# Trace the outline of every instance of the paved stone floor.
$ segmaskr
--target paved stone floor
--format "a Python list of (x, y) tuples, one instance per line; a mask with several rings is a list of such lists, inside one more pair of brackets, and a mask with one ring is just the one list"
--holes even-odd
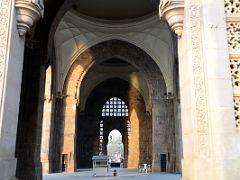
[(117, 177), (112, 177), (113, 169), (111, 169), (107, 176), (101, 176), (93, 177), (93, 171), (89, 170), (85, 170), (83, 171), (70, 174), (65, 173), (57, 174), (53, 174), (45, 175), (43, 176), (43, 180), (72, 180), (76, 179), (87, 180), (110, 180), (114, 179), (119, 180), (180, 180), (182, 175), (178, 174), (156, 173), (147, 173), (149, 174), (143, 173), (138, 173), (138, 171), (137, 170), (121, 169), (117, 169)]

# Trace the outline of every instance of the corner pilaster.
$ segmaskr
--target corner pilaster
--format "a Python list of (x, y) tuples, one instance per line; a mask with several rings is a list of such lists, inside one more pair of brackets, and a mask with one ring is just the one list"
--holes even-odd
[(230, 67), (228, 56), (227, 37), (224, 8), (224, 1), (218, 1), (210, 0), (206, 1), (198, 0), (185, 1), (185, 12), (183, 31), (182, 35), (178, 42), (179, 63), (181, 98), (183, 153), (182, 168), (182, 180), (202, 180), (213, 179), (224, 180), (228, 179), (235, 180), (239, 179), (239, 171), (237, 170), (240, 164), (239, 153), (239, 148), (235, 148), (239, 145), (239, 135), (236, 130), (235, 126), (234, 115), (231, 80)]
[(19, 38), (16, 27), (16, 19), (14, 5), (14, 0), (0, 0), (0, 179), (4, 180), (11, 179), (15, 179), (16, 164), (17, 160), (15, 156), (16, 138), (20, 97), (21, 85), (21, 81), (23, 60), (24, 46), (25, 38)]

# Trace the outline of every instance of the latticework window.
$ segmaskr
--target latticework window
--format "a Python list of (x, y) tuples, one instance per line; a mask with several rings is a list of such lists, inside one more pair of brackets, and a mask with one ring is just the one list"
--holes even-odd
[(231, 71), (232, 77), (233, 92), (234, 106), (236, 125), (236, 126), (240, 131), (240, 95), (239, 97), (240, 91), (240, 40), (240, 1), (238, 0), (225, 0), (225, 8), (227, 24), (227, 28), (228, 40), (230, 64)]
[(128, 116), (128, 108), (124, 101), (123, 102), (120, 98), (116, 97), (114, 97), (112, 98), (106, 102), (104, 106), (103, 107), (102, 112), (102, 116)]
[(102, 155), (103, 147), (103, 121), (104, 120), (100, 121), (100, 126), (99, 129), (100, 127), (99, 141), (99, 155)]

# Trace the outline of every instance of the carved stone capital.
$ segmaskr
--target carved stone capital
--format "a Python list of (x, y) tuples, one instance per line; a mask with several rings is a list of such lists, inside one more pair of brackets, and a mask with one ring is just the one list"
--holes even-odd
[(160, 1), (159, 10), (160, 17), (162, 20), (166, 20), (173, 31), (180, 37), (182, 33), (183, 27), (184, 9), (184, 0), (162, 0)]
[(57, 92), (55, 96), (56, 98), (63, 99), (69, 96), (65, 94), (64, 94), (61, 92)]
[(52, 96), (51, 95), (49, 96), (50, 95), (45, 95), (44, 100), (45, 102), (50, 103), (52, 100)]
[(17, 19), (17, 25), (18, 31), (20, 36), (24, 36), (28, 30), (32, 27), (33, 23), (40, 19), (43, 15), (44, 6), (42, 2), (42, 0), (16, 0), (15, 7), (16, 7)]

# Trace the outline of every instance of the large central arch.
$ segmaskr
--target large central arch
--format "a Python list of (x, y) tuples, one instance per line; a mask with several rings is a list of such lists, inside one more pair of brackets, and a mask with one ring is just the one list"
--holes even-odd
[[(152, 136), (153, 146), (152, 158), (153, 170), (160, 171), (160, 154), (162, 153), (166, 154), (176, 150), (171, 149), (171, 146), (167, 147), (162, 147), (158, 144), (165, 143), (170, 140), (175, 141), (169, 136), (173, 136), (169, 132), (165, 132), (164, 129), (173, 123), (173, 118), (170, 124), (164, 123), (168, 117), (167, 110), (168, 102), (166, 98), (167, 91), (163, 76), (155, 62), (150, 58), (148, 54), (143, 51), (139, 48), (129, 43), (117, 40), (110, 40), (96, 45), (83, 52), (75, 61), (70, 69), (64, 84), (63, 96), (64, 95), (62, 110), (63, 134), (62, 140), (63, 142), (61, 154), (68, 154), (69, 160), (69, 165), (67, 171), (71, 172), (75, 170), (75, 151), (76, 109), (79, 99), (78, 94), (81, 83), (88, 69), (94, 65), (115, 57), (126, 61), (138, 69), (143, 75), (148, 85), (149, 91), (149, 98), (152, 106), (153, 132)], [(163, 131), (160, 136), (159, 130)]]
[[(230, 148), (226, 147), (224, 138), (228, 138), (229, 147), (233, 145), (238, 136), (234, 128), (233, 113), (232, 93), (228, 59), (229, 52), (227, 47), (226, 26), (224, 8), (224, 1), (213, 6), (214, 2), (204, 3), (198, 0), (185, 1), (184, 31), (181, 38), (179, 36), (179, 55), (181, 62), (180, 67), (181, 79), (181, 92), (183, 116), (184, 144), (183, 178), (194, 178), (215, 177), (216, 175), (222, 178), (229, 176), (233, 177), (237, 177), (238, 173), (230, 173), (234, 167), (237, 167), (238, 159), (238, 150), (230, 155), (226, 153)], [(32, 145), (25, 154), (25, 148), (16, 148), (20, 151), (19, 156), (24, 157), (22, 163), (26, 159), (30, 159), (29, 163), (27, 167), (23, 164), (25, 169), (29, 167), (34, 177), (36, 170), (41, 168), (38, 160), (40, 141), (41, 126), (42, 102), (36, 102), (36, 99), (43, 100), (43, 93), (41, 90), (44, 85), (45, 70), (42, 63), (46, 63), (50, 58), (45, 58), (46, 52), (42, 52), (43, 46), (47, 47), (46, 38), (50, 30), (50, 37), (54, 36), (58, 23), (67, 10), (72, 7), (76, 0), (60, 0), (56, 2), (49, 0), (45, 4), (53, 4), (56, 8), (48, 8), (48, 12), (42, 22), (38, 24), (37, 28), (32, 30), (31, 35), (26, 44), (27, 48), (25, 60), (29, 60), (37, 58), (37, 61), (26, 63), (34, 66), (30, 66), (24, 71), (26, 72), (30, 69), (35, 69), (25, 74), (25, 84), (33, 84), (34, 88), (23, 85), (23, 91), (27, 87), (26, 96), (22, 95), (23, 99), (21, 103), (24, 116), (20, 116), (19, 127), (24, 133), (18, 133), (21, 140), (21, 145)], [(10, 31), (4, 33), (4, 37), (13, 37), (10, 42), (8, 38), (5, 38), (6, 46), (16, 47), (13, 44), (20, 40), (17, 36), (11, 36), (11, 32), (16, 32), (16, 21), (14, 20), (6, 24)], [(6, 8), (4, 12), (9, 19), (16, 18), (15, 15), (14, 3), (8, 3), (2, 8)], [(58, 9), (63, 4), (60, 15), (56, 19), (55, 27), (51, 32), (49, 27)], [(152, 110), (153, 114), (157, 114), (155, 119), (161, 119), (161, 113), (158, 112), (157, 101), (152, 101)], [(73, 99), (72, 105), (78, 98), (77, 93), (73, 94), (65, 98), (64, 102), (69, 99)], [(162, 8), (171, 7), (172, 3), (161, 3), (160, 13), (164, 13)], [(13, 161), (13, 153), (9, 154), (3, 151), (4, 158), (1, 162), (5, 163), (5, 155)], [(221, 27), (216, 26), (213, 31), (203, 27), (209, 27), (221, 21)], [(8, 141), (9, 131), (15, 136), (15, 130), (13, 128), (3, 135)], [(11, 122), (16, 122), (13, 117), (2, 123), (4, 127)], [(16, 59), (22, 59), (22, 55), (23, 49), (19, 49), (17, 53), (12, 55), (20, 54), (21, 57)], [(207, 14), (214, 14), (217, 18), (207, 19)], [(53, 48), (53, 38), (49, 38), (50, 42), (49, 49)], [(210, 161), (209, 165), (202, 166), (202, 162)], [(48, 28), (38, 28), (47, 23)], [(221, 101), (223, 95), (229, 101)], [(216, 43), (216, 39), (220, 40), (226, 43)], [(37, 76), (29, 77), (32, 71)], [(224, 91), (219, 92), (219, 87), (224, 87)], [(14, 172), (10, 172), (6, 177), (12, 176)], [(15, 52), (15, 48), (10, 48), (10, 52)], [(27, 3), (37, 3), (37, 1), (30, 1)], [(24, 44), (24, 38), (22, 38), (20, 43)], [(5, 145), (4, 137), (1, 147)], [(14, 112), (18, 113), (16, 105)], [(226, 113), (228, 121), (226, 128)], [(15, 161), (10, 166), (14, 168)], [(40, 47), (33, 47), (35, 43)], [(13, 58), (6, 56), (6, 60)], [(70, 109), (74, 112), (74, 105)], [(48, 15), (54, 10), (54, 14)], [(38, 37), (44, 37), (43, 41)], [(30, 125), (32, 131), (28, 131)], [(212, 69), (210, 66), (219, 68)], [(59, 92), (58, 96), (64, 95)], [(19, 73), (21, 70), (21, 66), (19, 66)], [(28, 97), (30, 93), (34, 96)], [(72, 117), (70, 113), (67, 118)], [(7, 15), (8, 10), (12, 11)], [(173, 7), (174, 12), (177, 7)], [(4, 52), (8, 48), (3, 48)], [(15, 87), (20, 87), (20, 83)], [(213, 126), (213, 124), (218, 124), (218, 126)], [(15, 139), (12, 138), (13, 145)], [(223, 148), (223, 152), (218, 150)], [(227, 22), (229, 26), (232, 23)], [(11, 63), (8, 67), (12, 67)], [(70, 112), (69, 108), (66, 112)], [(24, 152), (23, 156), (20, 152)]]

